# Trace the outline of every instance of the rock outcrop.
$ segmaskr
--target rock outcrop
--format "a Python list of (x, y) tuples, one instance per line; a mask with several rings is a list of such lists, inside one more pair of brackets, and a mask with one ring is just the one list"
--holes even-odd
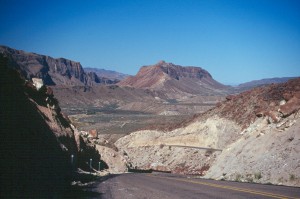
[(107, 166), (107, 170), (109, 173), (116, 174), (127, 172), (128, 170), (126, 163), (126, 161), (124, 155), (119, 152), (116, 151), (111, 148), (99, 145), (96, 145), (96, 149), (98, 150), (101, 155), (101, 159), (104, 161)]
[(167, 132), (151, 130), (138, 131), (119, 139), (115, 144), (119, 149), (119, 151), (124, 151), (124, 154), (127, 154), (127, 161), (131, 168), (134, 169), (148, 170), (148, 169), (168, 171), (171, 172), (178, 172), (184, 174), (204, 174), (204, 170), (207, 170), (216, 156), (226, 146), (234, 142), (238, 136), (238, 132), (242, 131), (238, 125), (225, 119), (215, 116), (204, 121), (200, 120), (195, 122), (190, 125)]

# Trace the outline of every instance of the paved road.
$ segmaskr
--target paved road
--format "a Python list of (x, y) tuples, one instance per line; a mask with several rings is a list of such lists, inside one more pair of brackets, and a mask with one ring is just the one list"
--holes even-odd
[(178, 176), (162, 174), (122, 174), (124, 175), (113, 176), (102, 182), (98, 182), (88, 189), (86, 191), (94, 194), (90, 194), (88, 198), (117, 199), (146, 199), (150, 198), (157, 199), (181, 199), (185, 198), (190, 199), (205, 199), (220, 198), (228, 199), (251, 198), (300, 198), (300, 188), (287, 187), (281, 186), (265, 185), (245, 183), (231, 182), (207, 180), (184, 177), (185, 176)]

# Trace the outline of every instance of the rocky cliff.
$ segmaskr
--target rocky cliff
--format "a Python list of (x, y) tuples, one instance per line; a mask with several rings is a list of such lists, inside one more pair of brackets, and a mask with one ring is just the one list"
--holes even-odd
[(30, 53), (20, 50), (13, 49), (5, 46), (0, 46), (0, 53), (8, 58), (10, 63), (11, 67), (20, 71), (25, 78), (30, 79), (34, 77), (43, 79), (43, 82), (47, 85), (54, 85), (77, 86), (91, 86), (97, 84), (110, 84), (115, 83), (114, 81), (98, 77), (95, 72), (90, 72), (86, 73), (79, 62), (77, 62), (63, 58), (56, 59), (49, 56), (41, 55), (34, 53)]

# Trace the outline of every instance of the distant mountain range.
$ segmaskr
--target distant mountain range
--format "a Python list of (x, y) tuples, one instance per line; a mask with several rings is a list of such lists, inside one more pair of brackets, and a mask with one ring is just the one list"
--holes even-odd
[(291, 79), (298, 78), (296, 77), (283, 77), (279, 78), (278, 77), (274, 78), (267, 78), (259, 80), (255, 80), (248, 82), (240, 84), (235, 88), (242, 90), (247, 90), (256, 87), (264, 85), (282, 83), (286, 82)]
[(94, 72), (98, 77), (102, 77), (113, 80), (122, 80), (129, 76), (129, 75), (121, 73), (115, 71), (102, 69), (89, 67), (84, 67), (84, 71), (89, 73), (90, 72)]
[(96, 73), (92, 72), (85, 72), (80, 63), (70, 60), (63, 58), (58, 58), (56, 59), (49, 56), (36, 54), (14, 49), (4, 46), (0, 46), (0, 50), (1, 54), (8, 58), (10, 63), (10, 66), (19, 71), (22, 75), (28, 79), (30, 79), (34, 77), (43, 79), (43, 82), (47, 85), (56, 85), (79, 86), (91, 86), (99, 84), (114, 84), (119, 81), (109, 79), (104, 77), (99, 77)]
[(159, 113), (165, 110), (189, 114), (193, 112), (201, 112), (213, 106), (218, 102), (224, 100), (226, 95), (241, 92), (265, 84), (283, 82), (291, 78), (277, 78), (260, 80), (242, 84), (237, 87), (226, 86), (214, 80), (211, 74), (201, 67), (189, 66), (182, 66), (161, 61), (153, 65), (146, 66), (142, 66), (139, 71), (135, 76), (131, 76), (113, 71), (93, 68), (83, 68), (81, 64), (77, 62), (63, 58), (53, 58), (49, 56), (36, 54), (14, 49), (4, 46), (0, 46), (0, 54), (8, 59), (9, 63), (8, 65), (17, 71), (29, 81), (34, 77), (43, 79), (44, 84), (49, 85), (53, 88), (55, 95), (61, 104), (62, 108), (73, 106), (93, 106), (97, 107), (102, 106), (113, 105), (124, 110), (147, 111), (154, 113)]
[[(140, 71), (135, 76), (131, 76), (114, 71), (89, 67), (83, 68), (81, 64), (77, 62), (63, 58), (53, 58), (49, 56), (36, 54), (14, 49), (6, 46), (0, 46), (0, 53), (9, 58), (12, 66), (28, 79), (35, 77), (43, 79), (44, 83), (48, 85), (90, 86), (102, 84), (117, 84), (121, 86), (127, 86), (131, 87), (158, 90), (166, 90), (170, 91), (171, 87), (175, 93), (176, 91), (193, 94), (207, 94), (213, 91), (219, 93), (223, 93), (224, 90), (228, 90), (230, 87), (222, 84), (213, 79), (209, 72), (199, 67), (184, 67), (162, 61), (154, 65), (146, 66), (141, 67)], [(281, 83), (296, 77), (284, 77), (282, 78), (272, 78), (252, 81), (241, 84), (234, 88), (236, 90), (241, 91), (253, 88), (259, 86), (274, 83)]]

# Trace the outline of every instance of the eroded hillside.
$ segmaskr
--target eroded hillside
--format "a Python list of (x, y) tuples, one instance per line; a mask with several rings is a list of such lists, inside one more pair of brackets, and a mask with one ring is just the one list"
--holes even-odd
[(290, 185), (299, 185), (299, 139), (300, 82), (300, 78), (281, 84), (276, 84), (254, 89), (235, 96), (228, 96), (226, 100), (207, 112), (199, 115), (187, 122), (183, 123), (181, 127), (171, 130), (147, 130), (135, 132), (118, 140), (116, 145), (122, 153), (126, 154), (128, 163), (132, 168), (160, 170), (191, 174), (200, 174), (210, 178), (260, 182)]

